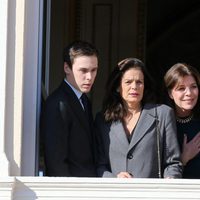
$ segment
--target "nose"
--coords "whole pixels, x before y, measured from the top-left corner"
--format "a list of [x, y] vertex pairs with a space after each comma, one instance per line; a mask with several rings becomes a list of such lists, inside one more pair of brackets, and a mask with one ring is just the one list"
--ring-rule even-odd
[[89, 71], [86, 75], [86, 79], [89, 80], [93, 79], [92, 78], [92, 73], [90, 72]]
[[137, 86], [136, 82], [133, 81], [131, 85], [132, 89], [136, 89], [137, 87]]
[[192, 92], [190, 88], [186, 88], [185, 93], [188, 95], [190, 95]]

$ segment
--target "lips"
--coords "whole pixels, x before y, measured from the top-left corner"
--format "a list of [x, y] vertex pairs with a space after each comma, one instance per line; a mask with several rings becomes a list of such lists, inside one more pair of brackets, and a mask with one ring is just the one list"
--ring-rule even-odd
[[90, 88], [91, 86], [91, 84], [83, 84], [83, 87], [86, 88]]
[[193, 99], [187, 99], [182, 101], [189, 102], [193, 102], [195, 100]]
[[131, 96], [138, 96], [140, 94], [136, 93], [130, 93]]
[[198, 99], [186, 99], [188, 100], [184, 100], [182, 101], [186, 104], [184, 105], [191, 105], [192, 106], [196, 104], [197, 100]]

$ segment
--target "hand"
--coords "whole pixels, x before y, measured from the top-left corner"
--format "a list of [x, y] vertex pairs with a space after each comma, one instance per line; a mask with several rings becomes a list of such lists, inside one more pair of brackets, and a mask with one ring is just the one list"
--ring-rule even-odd
[[127, 172], [119, 172], [121, 173], [117, 174], [117, 178], [133, 178], [133, 175]]
[[200, 151], [200, 131], [191, 141], [187, 143], [187, 137], [188, 136], [184, 135], [183, 147], [182, 150], [181, 159], [184, 166], [188, 163], [187, 162], [194, 158]]

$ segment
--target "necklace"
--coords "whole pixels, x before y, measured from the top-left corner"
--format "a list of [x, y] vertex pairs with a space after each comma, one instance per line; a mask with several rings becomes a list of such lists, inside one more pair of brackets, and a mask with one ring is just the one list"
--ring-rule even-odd
[[177, 122], [182, 123], [182, 124], [187, 123], [191, 121], [193, 117], [193, 114], [188, 117], [183, 119], [184, 118], [181, 118], [177, 117], [176, 120]]

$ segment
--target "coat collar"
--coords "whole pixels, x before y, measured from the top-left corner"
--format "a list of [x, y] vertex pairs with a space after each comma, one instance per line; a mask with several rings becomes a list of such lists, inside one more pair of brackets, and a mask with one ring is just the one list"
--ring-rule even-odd
[[123, 148], [123, 152], [126, 152], [133, 148], [144, 136], [155, 121], [155, 106], [149, 105], [151, 104], [147, 104], [145, 105], [144, 105], [143, 109], [137, 124], [134, 130], [134, 132], [130, 143], [128, 142], [122, 122], [118, 121], [111, 124], [111, 131], [113, 131], [113, 132], [118, 143], [119, 143], [122, 145], [119, 147]]
[[119, 143], [119, 147], [122, 148], [122, 152], [125, 152], [126, 155], [127, 151], [127, 150], [129, 146], [129, 143], [127, 139], [125, 131], [123, 125], [121, 121], [115, 121], [117, 122], [112, 122], [111, 128], [110, 132], [111, 130], [111, 133], [113, 133], [112, 139], [116, 141], [115, 143], [117, 143], [115, 144]]
[[141, 115], [135, 128], [131, 141], [129, 146], [129, 150], [137, 144], [144, 136], [155, 121], [155, 107], [149, 104], [146, 104], [143, 108]]

